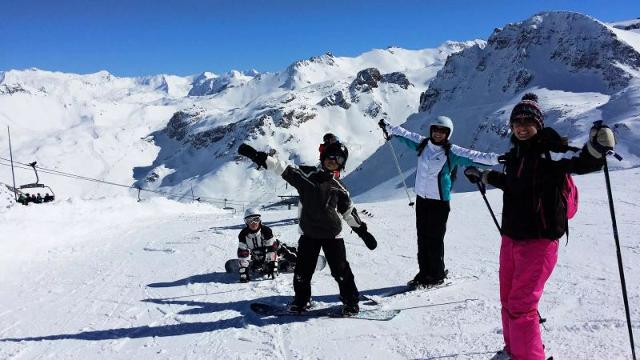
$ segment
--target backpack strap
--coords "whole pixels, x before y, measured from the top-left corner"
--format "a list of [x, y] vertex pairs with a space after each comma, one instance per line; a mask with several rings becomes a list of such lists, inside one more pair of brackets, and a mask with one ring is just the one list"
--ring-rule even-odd
[[450, 173], [453, 173], [453, 170], [451, 166], [450, 157], [451, 148], [452, 144], [447, 140], [442, 146], [445, 152], [447, 163]]
[[425, 138], [419, 143], [416, 149], [417, 151], [417, 156], [420, 157], [424, 150], [427, 145], [430, 138]]

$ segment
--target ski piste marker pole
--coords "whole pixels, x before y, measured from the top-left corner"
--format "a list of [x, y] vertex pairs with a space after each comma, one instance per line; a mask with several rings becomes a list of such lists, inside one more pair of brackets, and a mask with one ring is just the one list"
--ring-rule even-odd
[[632, 359], [636, 360], [634, 340], [630, 315], [629, 303], [628, 298], [623, 266], [618, 232], [614, 206], [607, 160], [606, 156], [611, 155], [620, 161], [622, 157], [616, 153], [610, 148], [607, 152], [603, 153], [604, 165], [604, 172], [610, 211], [611, 216], [613, 233], [616, 247], [619, 274], [620, 276], [623, 299], [628, 330], [632, 355]]
[[389, 146], [396, 166], [404, 187], [406, 193], [409, 201], [409, 206], [413, 207], [414, 206], [414, 202], [413, 202], [409, 192], [408, 187], [404, 179], [404, 175], [403, 174], [394, 148], [390, 141], [391, 137], [386, 130], [386, 128], [382, 128], [384, 138]]

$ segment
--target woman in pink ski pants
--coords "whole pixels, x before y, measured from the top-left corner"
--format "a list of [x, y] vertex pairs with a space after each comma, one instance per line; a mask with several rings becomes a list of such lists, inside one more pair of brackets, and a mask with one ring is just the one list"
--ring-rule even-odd
[[515, 360], [534, 360], [545, 359], [539, 324], [538, 305], [546, 282], [549, 278], [557, 262], [558, 240], [567, 231], [567, 201], [563, 191], [567, 174], [572, 173], [582, 174], [599, 170], [604, 164], [601, 154], [594, 148], [594, 144], [613, 148], [616, 143], [610, 128], [592, 128], [589, 140], [575, 157], [553, 160], [551, 154], [570, 150], [566, 141], [553, 129], [544, 127], [543, 116], [534, 94], [526, 94], [514, 108], [510, 116], [511, 140], [513, 147], [502, 158], [504, 172], [468, 169], [464, 172], [470, 180], [483, 182], [503, 190], [502, 235], [499, 273], [503, 334], [506, 352]]

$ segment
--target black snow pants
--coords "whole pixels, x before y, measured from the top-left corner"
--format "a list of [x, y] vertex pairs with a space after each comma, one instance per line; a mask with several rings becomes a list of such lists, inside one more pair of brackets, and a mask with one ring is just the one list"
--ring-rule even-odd
[[419, 272], [418, 277], [422, 281], [438, 280], [445, 277], [444, 250], [444, 239], [448, 217], [450, 210], [450, 205], [448, 201], [430, 199], [426, 199], [418, 196], [416, 203], [416, 221], [417, 235]]
[[296, 265], [294, 272], [294, 289], [295, 295], [294, 304], [303, 305], [311, 299], [311, 281], [316, 265], [321, 248], [323, 250], [332, 275], [338, 284], [341, 299], [344, 304], [353, 305], [357, 304], [359, 300], [359, 294], [354, 281], [354, 277], [349, 264], [346, 259], [346, 252], [343, 238], [319, 239], [312, 238], [302, 235], [299, 240], [298, 247], [298, 255]]

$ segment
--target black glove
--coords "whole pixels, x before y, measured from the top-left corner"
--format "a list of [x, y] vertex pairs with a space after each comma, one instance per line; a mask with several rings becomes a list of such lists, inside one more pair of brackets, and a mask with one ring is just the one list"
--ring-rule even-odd
[[464, 170], [464, 174], [470, 182], [474, 184], [478, 183], [482, 181], [482, 173], [480, 170], [473, 166], [469, 166]]
[[258, 165], [258, 170], [262, 167], [267, 168], [266, 163], [267, 153], [257, 151], [252, 147], [248, 145], [243, 143], [238, 149], [238, 153], [248, 158]]
[[360, 227], [356, 228], [352, 226], [352, 230], [363, 240], [368, 249], [373, 250], [377, 247], [377, 242], [375, 238], [372, 234], [367, 231], [367, 227], [366, 223], [362, 222]]
[[388, 125], [384, 119], [380, 119], [378, 123], [379, 127], [383, 130], [383, 134], [385, 138], [387, 141], [391, 139], [386, 127]]

